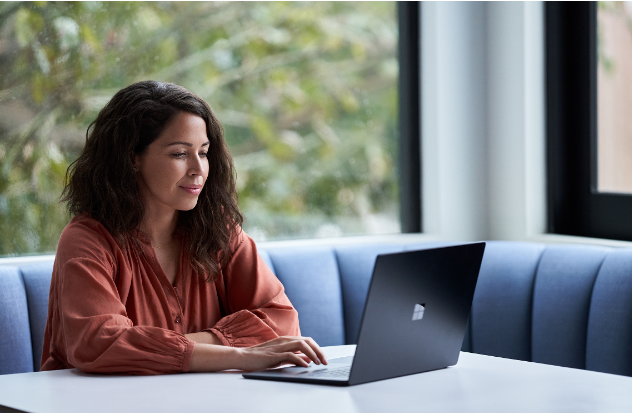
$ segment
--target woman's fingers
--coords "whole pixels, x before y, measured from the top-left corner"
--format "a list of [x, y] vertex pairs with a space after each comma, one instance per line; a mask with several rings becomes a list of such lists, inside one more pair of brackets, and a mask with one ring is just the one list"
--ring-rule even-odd
[[304, 337], [305, 341], [310, 347], [315, 354], [322, 363], [326, 365], [328, 364], [328, 362], [324, 353], [318, 344], [310, 337]]
[[307, 367], [311, 361], [317, 364], [328, 364], [323, 351], [313, 339], [309, 337], [293, 337], [285, 336], [276, 338], [267, 342], [249, 348], [247, 352], [256, 358], [263, 357], [271, 357], [267, 363], [262, 358], [257, 362], [251, 359], [254, 367], [255, 365], [261, 368], [267, 368], [287, 363], [293, 364], [298, 366]]
[[301, 351], [317, 364], [329, 364], [324, 353], [318, 344], [310, 337], [292, 337], [300, 343], [300, 351]]
[[309, 337], [279, 337], [279, 338], [271, 341], [270, 344], [276, 340], [277, 340], [279, 350], [284, 351], [290, 351], [294, 352], [299, 351], [301, 352], [317, 364], [327, 364], [326, 358], [321, 348], [317, 345], [315, 341]]
[[[304, 338], [301, 340], [299, 342], [300, 351], [305, 355], [311, 359], [315, 363], [319, 365], [322, 363], [326, 364], [327, 363], [324, 355], [316, 343], [310, 338]], [[320, 355], [317, 353], [320, 352]]]
[[302, 356], [294, 353], [288, 353], [289, 359], [288, 361], [291, 363], [301, 367], [308, 367], [309, 365], [309, 361], [304, 359]]

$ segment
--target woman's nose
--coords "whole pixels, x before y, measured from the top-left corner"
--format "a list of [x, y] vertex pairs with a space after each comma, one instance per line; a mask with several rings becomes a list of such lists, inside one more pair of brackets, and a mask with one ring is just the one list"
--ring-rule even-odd
[[189, 168], [189, 173], [192, 175], [203, 175], [205, 171], [206, 167], [206, 158], [204, 158], [198, 155], [193, 158], [192, 163]]

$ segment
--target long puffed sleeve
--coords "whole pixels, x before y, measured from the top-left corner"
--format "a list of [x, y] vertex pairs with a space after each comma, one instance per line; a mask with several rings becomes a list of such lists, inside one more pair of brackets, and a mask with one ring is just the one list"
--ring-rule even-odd
[[209, 329], [221, 340], [224, 345], [239, 347], [246, 347], [258, 344], [283, 335], [300, 336], [298, 315], [285, 293], [281, 283], [259, 255], [254, 241], [242, 231], [235, 241], [236, 247], [229, 263], [222, 271], [223, 275], [216, 284], [219, 297], [223, 307], [224, 313], [228, 315], [219, 320], [215, 326]]
[[[157, 323], [142, 323], [129, 317], [120, 293], [125, 291], [138, 295], [137, 287], [151, 277], [138, 268], [132, 269], [120, 264], [125, 260], [124, 252], [117, 248], [113, 239], [109, 238], [107, 232], [92, 221], [84, 225], [70, 224], [61, 236], [53, 272], [49, 308], [42, 362], [42, 370], [75, 367], [86, 372], [145, 374], [177, 373], [189, 370], [194, 344], [182, 334]], [[126, 283], [134, 271], [141, 282]], [[128, 285], [124, 288], [118, 288], [117, 282]], [[152, 289], [145, 288], [145, 294]]]

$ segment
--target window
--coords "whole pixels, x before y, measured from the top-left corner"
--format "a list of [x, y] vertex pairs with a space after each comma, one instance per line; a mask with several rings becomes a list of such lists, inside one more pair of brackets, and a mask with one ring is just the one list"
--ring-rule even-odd
[[626, 240], [632, 240], [632, 196], [628, 182], [632, 182], [632, 176], [627, 176], [630, 152], [626, 148], [630, 141], [630, 134], [612, 133], [618, 129], [626, 130], [630, 117], [626, 119], [616, 118], [627, 109], [620, 106], [622, 93], [614, 93], [615, 83], [614, 73], [625, 69], [629, 63], [612, 53], [620, 48], [617, 42], [629, 42], [626, 38], [618, 39], [612, 37], [613, 32], [623, 33], [619, 19], [625, 19], [624, 27], [630, 21], [625, 7], [602, 2], [571, 3], [546, 3], [547, 103], [549, 230], [554, 233]]
[[[240, 205], [246, 217], [245, 229], [258, 240], [408, 232], [419, 231], [418, 58], [418, 5], [389, 2], [155, 2], [4, 3], [0, 3], [0, 200], [0, 255], [53, 251], [69, 217], [58, 201], [67, 167], [82, 148], [88, 124], [117, 90], [140, 79], [163, 80], [183, 85], [207, 100], [224, 126], [226, 138], [236, 165]], [[406, 66], [399, 73], [398, 46], [405, 51]], [[399, 109], [406, 124], [400, 149]], [[405, 31], [398, 31], [398, 12]]]

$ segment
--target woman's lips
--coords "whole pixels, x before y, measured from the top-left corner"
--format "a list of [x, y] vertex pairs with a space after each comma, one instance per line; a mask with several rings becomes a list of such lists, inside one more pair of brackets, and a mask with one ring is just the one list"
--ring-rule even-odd
[[202, 186], [193, 185], [191, 186], [180, 186], [182, 189], [191, 194], [192, 194], [196, 195], [200, 193], [202, 189]]

